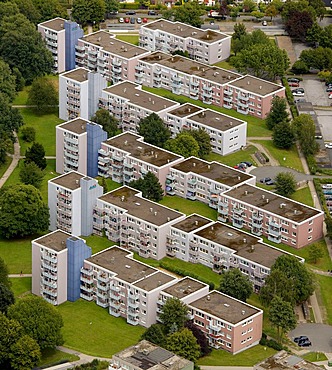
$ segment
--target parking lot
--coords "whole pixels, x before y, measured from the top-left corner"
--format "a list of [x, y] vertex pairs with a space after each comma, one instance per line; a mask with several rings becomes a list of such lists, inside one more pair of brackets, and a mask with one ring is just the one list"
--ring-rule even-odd
[[[314, 75], [311, 79], [310, 76], [309, 77], [300, 82], [300, 87], [303, 87], [305, 91], [305, 97], [306, 101], [310, 102], [315, 106], [328, 106], [332, 103], [332, 99], [328, 99], [329, 92], [326, 92], [326, 88], [325, 84], [314, 77]], [[294, 98], [297, 99], [297, 97]]]

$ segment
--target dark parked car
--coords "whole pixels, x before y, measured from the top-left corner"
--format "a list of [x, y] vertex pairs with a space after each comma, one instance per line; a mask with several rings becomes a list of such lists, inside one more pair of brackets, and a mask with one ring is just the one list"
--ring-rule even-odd
[[310, 340], [302, 340], [298, 342], [298, 346], [303, 347], [308, 347], [312, 345], [312, 344]]
[[326, 92], [332, 92], [332, 85], [330, 85], [326, 88]]
[[126, 15], [136, 15], [136, 12], [134, 10], [130, 10], [126, 12]]
[[148, 15], [158, 15], [158, 13], [157, 12], [153, 10], [149, 10], [148, 13]]
[[265, 178], [260, 179], [260, 183], [267, 185], [274, 185], [274, 181], [269, 177], [265, 177]]
[[130, 23], [133, 24], [135, 24], [135, 18], [133, 17], [130, 18]]
[[310, 339], [306, 336], [300, 336], [296, 337], [293, 339], [295, 343], [299, 343], [299, 341], [304, 340], [308, 340]]
[[246, 164], [247, 167], [251, 167], [252, 165], [252, 163], [248, 161], [245, 161], [242, 163]]

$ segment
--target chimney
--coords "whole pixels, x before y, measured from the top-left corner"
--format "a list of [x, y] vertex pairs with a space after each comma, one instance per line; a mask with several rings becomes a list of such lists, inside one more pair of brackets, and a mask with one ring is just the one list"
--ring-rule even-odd
[[244, 193], [246, 195], [248, 195], [248, 191], [246, 189]]
[[125, 139], [124, 145], [127, 145], [128, 143], [127, 139], [126, 141]]
[[248, 241], [247, 240], [246, 238], [243, 238], [243, 242], [244, 244]]
[[151, 214], [153, 212], [153, 208], [151, 206], [150, 210]]
[[255, 248], [255, 246], [253, 245], [251, 245], [250, 252], [254, 252]]
[[265, 199], [265, 194], [262, 194], [262, 199]]
[[259, 87], [260, 91], [262, 88], [261, 84]]
[[209, 294], [206, 298], [209, 302], [211, 298]]
[[124, 196], [121, 196], [121, 201], [123, 202], [125, 198]]
[[171, 220], [170, 217], [167, 217], [167, 221], [169, 222]]
[[192, 112], [191, 111], [191, 108], [189, 106], [188, 108], [188, 113]]
[[157, 211], [156, 212], [155, 210], [154, 215], [157, 216]]
[[210, 164], [207, 166], [209, 170], [211, 168]]
[[195, 226], [198, 226], [198, 221], [196, 219], [195, 224]]
[[195, 161], [194, 163], [193, 161], [193, 167], [197, 166], [196, 165]]
[[266, 203], [269, 203], [269, 199], [266, 199]]

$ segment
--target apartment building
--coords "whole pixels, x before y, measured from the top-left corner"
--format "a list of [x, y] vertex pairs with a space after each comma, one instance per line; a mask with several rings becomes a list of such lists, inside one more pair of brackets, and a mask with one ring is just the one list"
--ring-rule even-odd
[[147, 56], [140, 58], [139, 62], [136, 67], [135, 82], [146, 86], [166, 89], [175, 94], [184, 95], [192, 99], [199, 100], [207, 104], [211, 104], [229, 109], [233, 109], [244, 115], [252, 115], [264, 119], [271, 108], [271, 102], [274, 96], [285, 97], [285, 88], [280, 85], [257, 78], [249, 75], [245, 76], [214, 66], [210, 66], [178, 55], [173, 56], [160, 52], [154, 52]]
[[140, 57], [150, 54], [150, 52], [142, 48], [126, 42], [116, 39], [114, 34], [101, 30], [85, 36], [79, 39], [76, 48], [76, 67], [83, 67], [93, 72], [98, 72], [104, 76], [110, 82], [114, 84], [126, 80], [134, 81], [135, 67]]
[[59, 229], [74, 235], [82, 235], [87, 236], [92, 233], [93, 210], [96, 203], [96, 199], [103, 194], [103, 188], [99, 185], [97, 180], [91, 178], [73, 171], [48, 181], [48, 206], [50, 210], [50, 225], [49, 229], [52, 231]]
[[255, 365], [254, 364], [253, 370], [292, 370], [296, 369], [305, 370], [317, 370], [321, 369], [321, 366], [308, 361], [291, 353], [289, 353], [283, 350]]
[[59, 118], [66, 121], [80, 117], [86, 120], [88, 120], [94, 115], [98, 108], [99, 97], [101, 96], [101, 92], [107, 85], [107, 81], [101, 74], [92, 72], [84, 68], [78, 68], [59, 75]]
[[76, 118], [56, 126], [56, 172], [62, 174], [72, 171], [75, 171], [87, 176], [94, 177], [98, 176], [98, 150], [100, 149], [102, 141], [107, 139], [107, 133], [103, 130], [101, 125], [80, 118]]
[[51, 51], [54, 60], [53, 73], [60, 73], [75, 68], [75, 47], [79, 38], [83, 36], [84, 32], [76, 22], [69, 21], [58, 17], [38, 24], [38, 31], [41, 33], [42, 37], [45, 41], [47, 49]]
[[[187, 218], [171, 226], [166, 242], [167, 255], [180, 259], [187, 262], [202, 264], [210, 268], [215, 272], [220, 273], [224, 270], [228, 270], [232, 268], [238, 268], [243, 274], [247, 276], [252, 283], [255, 291], [259, 291], [264, 284], [272, 266], [275, 262], [277, 258], [288, 253], [264, 243], [260, 237], [255, 236], [231, 226], [205, 218], [196, 214], [187, 216]], [[303, 263], [304, 259], [298, 259]]]
[[81, 298], [91, 301], [95, 301], [97, 305], [109, 309], [109, 314], [118, 317], [124, 317], [129, 324], [147, 327], [156, 322], [156, 306], [160, 291], [169, 286], [177, 279], [173, 276], [133, 259], [133, 253], [119, 247], [115, 246], [102, 251], [88, 258], [84, 261], [84, 265], [81, 271]]
[[118, 353], [113, 355], [109, 366], [109, 370], [124, 370], [128, 369], [139, 370], [194, 370], [194, 363], [179, 356], [163, 348], [144, 340], [137, 344], [126, 349]]
[[128, 131], [137, 132], [137, 128], [139, 121], [153, 113], [155, 113], [163, 118], [167, 112], [179, 106], [179, 103], [142, 90], [140, 86], [134, 83], [126, 81], [103, 89], [99, 103], [99, 107], [108, 110], [119, 122], [120, 128], [124, 131]]
[[98, 175], [109, 178], [116, 182], [127, 185], [133, 180], [137, 180], [149, 172], [152, 172], [158, 179], [161, 185], [165, 188], [166, 177], [170, 170], [171, 166], [183, 160], [184, 158], [171, 152], [152, 145], [148, 144], [143, 141], [144, 137], [129, 132], [125, 132], [101, 143], [101, 149], [99, 150], [98, 167]]
[[151, 51], [162, 51], [170, 54], [177, 50], [189, 53], [190, 58], [208, 64], [213, 64], [226, 59], [230, 56], [231, 42], [231, 36], [215, 30], [204, 30], [179, 22], [172, 22], [164, 19], [161, 19], [142, 25], [139, 32], [140, 36], [140, 46]]
[[54, 305], [58, 305], [68, 300], [74, 301], [80, 298], [80, 272], [85, 258], [91, 257], [91, 248], [86, 245], [84, 240], [59, 230], [57, 230], [32, 241], [32, 293], [42, 297], [48, 302]]
[[147, 257], [159, 260], [166, 255], [166, 237], [169, 231], [171, 225], [185, 218], [185, 215], [142, 197], [142, 193], [137, 190], [124, 186], [115, 190], [100, 196], [94, 209], [93, 220], [93, 232], [98, 235], [105, 233], [108, 238], [114, 242], [118, 242], [121, 247], [128, 248], [137, 252], [140, 256]]
[[256, 178], [252, 175], [217, 162], [208, 162], [195, 157], [192, 157], [172, 166], [170, 171], [166, 178], [166, 193], [169, 195], [175, 195], [192, 200], [198, 200], [209, 205], [211, 208], [218, 209], [219, 195], [225, 191], [244, 183], [255, 185]]
[[218, 210], [218, 219], [224, 222], [229, 221], [233, 226], [250, 230], [254, 234], [259, 236], [264, 235], [271, 241], [277, 243], [283, 243], [291, 246], [297, 249], [321, 239], [323, 235], [324, 212], [263, 189], [247, 184], [242, 184], [235, 188], [231, 189], [220, 195]]
[[221, 155], [226, 155], [241, 149], [242, 147], [246, 145], [247, 122], [235, 118], [209, 109], [204, 109], [189, 103], [180, 106], [168, 112], [164, 119], [165, 123], [172, 133], [173, 137], [182, 130], [196, 130], [203, 129], [209, 134], [211, 143], [211, 151]]

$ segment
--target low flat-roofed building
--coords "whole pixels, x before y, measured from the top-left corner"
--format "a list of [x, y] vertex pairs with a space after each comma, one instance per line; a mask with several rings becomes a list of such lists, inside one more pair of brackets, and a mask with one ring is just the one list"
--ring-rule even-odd
[[321, 369], [321, 366], [317, 365], [302, 358], [292, 354], [285, 351], [280, 351], [274, 355], [255, 365], [254, 364], [253, 370], [292, 370], [296, 369], [305, 370], [317, 370]]
[[230, 56], [231, 38], [230, 36], [217, 30], [209, 29], [205, 30], [186, 24], [179, 22], [174, 22], [164, 19], [160, 19], [143, 25], [140, 29], [140, 45], [148, 50], [152, 51], [161, 50], [170, 54], [177, 50], [188, 52], [189, 56], [193, 59], [204, 62], [208, 64], [213, 64], [226, 59]]
[[235, 227], [249, 229], [253, 234], [267, 236], [269, 240], [278, 243], [282, 242], [295, 248], [299, 248], [318, 240], [323, 237], [323, 230], [324, 212], [314, 208], [249, 184], [242, 184], [220, 195], [218, 213], [218, 219], [224, 222], [229, 220]]
[[99, 197], [94, 212], [93, 225], [94, 233], [100, 235], [104, 232], [109, 239], [119, 243], [123, 247], [131, 249], [139, 253], [139, 255], [156, 259], [162, 259], [166, 254], [166, 239], [171, 225], [185, 218], [185, 215], [181, 213], [144, 198], [138, 190], [125, 186], [105, 194]]
[[112, 358], [109, 366], [109, 370], [124, 370], [129, 368], [137, 370], [194, 370], [194, 363], [185, 359], [163, 348], [144, 340], [142, 340], [137, 344], [126, 349], [112, 356]]
[[84, 261], [84, 266], [81, 271], [81, 297], [90, 301], [95, 300], [98, 305], [104, 308], [108, 308], [110, 314], [117, 317], [121, 316], [125, 318], [129, 324], [136, 325], [141, 325], [147, 327], [156, 322], [156, 306], [158, 297], [160, 291], [177, 281], [175, 277], [133, 259], [133, 253], [118, 247], [114, 246], [98, 253], [92, 256]]
[[98, 174], [106, 178], [110, 177], [114, 181], [127, 185], [133, 180], [137, 180], [149, 172], [152, 172], [158, 179], [164, 190], [166, 177], [170, 170], [171, 166], [183, 160], [183, 157], [150, 144], [145, 143], [142, 136], [139, 136], [130, 132], [125, 132], [101, 143], [101, 150], [99, 150], [99, 155]]
[[262, 334], [263, 311], [255, 307], [231, 297], [217, 291], [212, 291], [206, 295], [189, 304], [189, 311], [195, 325], [199, 327], [207, 337], [211, 346], [217, 349], [221, 348], [233, 354], [241, 352], [253, 346], [258, 344]]
[[170, 195], [175, 195], [192, 200], [198, 200], [209, 205], [211, 208], [218, 209], [219, 195], [229, 189], [247, 183], [254, 185], [256, 180], [255, 176], [248, 174], [244, 172], [225, 165], [218, 162], [208, 162], [195, 157], [191, 157], [171, 167], [170, 173], [166, 177], [166, 193]]

